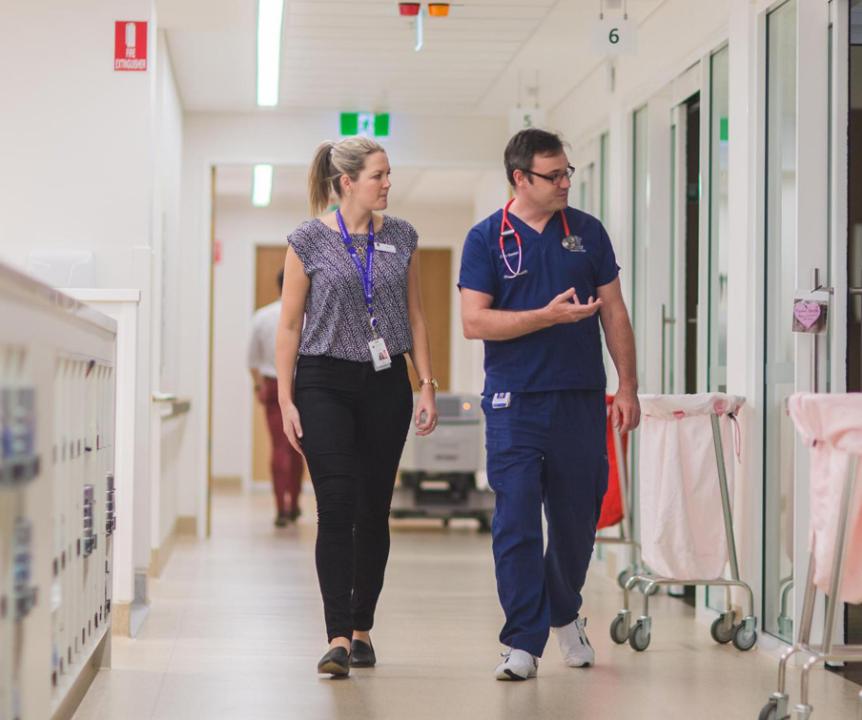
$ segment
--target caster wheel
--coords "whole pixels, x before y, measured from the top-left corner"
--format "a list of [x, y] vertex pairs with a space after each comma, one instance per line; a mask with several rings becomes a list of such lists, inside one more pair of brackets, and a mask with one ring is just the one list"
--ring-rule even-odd
[[746, 625], [743, 623], [735, 627], [735, 628], [732, 640], [734, 646], [741, 651], [747, 651], [753, 648], [757, 640], [757, 633], [755, 629], [746, 630]]
[[725, 616], [723, 615], [713, 621], [710, 630], [711, 637], [717, 644], [726, 644], [732, 641], [736, 628], [732, 623], [725, 625]]
[[617, 577], [617, 581], [620, 588], [624, 589], [626, 584], [631, 576], [631, 572], [627, 569], [620, 572]]
[[631, 631], [628, 640], [631, 648], [639, 652], [646, 650], [650, 643], [651, 636], [642, 620], [638, 620], [636, 624]]
[[610, 635], [612, 640], [617, 644], [625, 644], [629, 635], [629, 630], [627, 626], [625, 614], [618, 614], [612, 622], [610, 628]]
[[758, 720], [780, 720], [777, 716], [777, 704], [773, 701], [769, 701], [761, 710], [758, 717]]

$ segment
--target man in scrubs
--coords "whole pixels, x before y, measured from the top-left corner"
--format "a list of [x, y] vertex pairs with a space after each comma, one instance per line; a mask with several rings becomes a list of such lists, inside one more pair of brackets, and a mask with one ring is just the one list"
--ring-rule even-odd
[[[508, 650], [494, 673], [499, 680], [524, 680], [534, 677], [551, 629], [555, 630], [565, 663], [573, 668], [593, 665], [596, 659], [585, 632], [581, 594], [593, 548], [597, 523], [607, 483], [605, 376], [599, 323], [619, 377], [619, 388], [611, 408], [612, 422], [625, 433], [639, 424], [635, 346], [631, 323], [622, 297], [613, 247], [602, 224], [594, 217], [567, 205], [573, 171], [558, 135], [529, 128], [516, 134], [506, 146], [504, 161], [513, 196], [508, 205], [471, 228], [464, 245], [460, 277], [464, 336], [485, 341], [485, 381], [482, 404], [486, 420], [487, 473], [497, 501], [492, 527], [498, 594], [507, 619], [499, 637]], [[542, 507], [547, 519], [548, 543], [543, 553]]]

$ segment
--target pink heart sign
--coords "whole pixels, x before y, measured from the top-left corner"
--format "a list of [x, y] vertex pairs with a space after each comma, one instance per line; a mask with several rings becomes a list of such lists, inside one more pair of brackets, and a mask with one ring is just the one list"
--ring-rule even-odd
[[821, 314], [821, 308], [819, 302], [798, 301], [794, 306], [794, 315], [796, 318], [805, 329], [810, 329], [817, 321]]

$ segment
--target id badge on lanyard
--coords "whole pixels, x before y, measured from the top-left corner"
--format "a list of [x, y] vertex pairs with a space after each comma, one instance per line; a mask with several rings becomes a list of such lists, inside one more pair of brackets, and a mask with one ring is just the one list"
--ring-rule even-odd
[[373, 365], [376, 372], [390, 368], [392, 364], [390, 356], [383, 337], [378, 337], [368, 343], [368, 345], [371, 355]]
[[346, 248], [362, 279], [366, 305], [370, 325], [374, 338], [368, 344], [373, 366], [377, 372], [390, 368], [392, 364], [391, 358], [384, 339], [379, 335], [377, 328], [377, 320], [373, 311], [373, 263], [375, 247], [373, 221], [373, 217], [369, 222], [369, 229], [366, 256], [366, 262], [364, 267], [353, 244], [353, 241], [344, 223], [340, 210], [336, 210], [336, 218]]

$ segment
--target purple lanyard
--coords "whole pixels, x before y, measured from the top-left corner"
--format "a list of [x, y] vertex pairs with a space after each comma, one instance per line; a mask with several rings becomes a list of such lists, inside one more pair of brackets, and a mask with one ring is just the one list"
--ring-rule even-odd
[[340, 210], [336, 210], [335, 216], [346, 248], [362, 279], [366, 305], [369, 317], [370, 326], [376, 333], [377, 321], [373, 312], [373, 273], [374, 239], [373, 216], [369, 223], [365, 268], [362, 264], [352, 238], [348, 232], [342, 216]]

